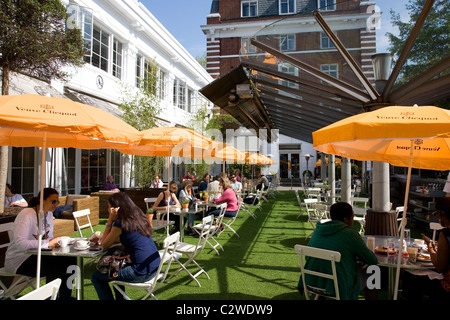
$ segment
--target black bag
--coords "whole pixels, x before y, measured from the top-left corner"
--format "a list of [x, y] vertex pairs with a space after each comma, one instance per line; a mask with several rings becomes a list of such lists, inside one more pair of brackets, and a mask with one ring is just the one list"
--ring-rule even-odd
[[247, 204], [252, 204], [257, 205], [259, 202], [259, 200], [257, 199], [254, 198], [256, 197], [247, 197], [243, 199], [243, 202]]
[[130, 255], [127, 253], [125, 248], [122, 245], [121, 247], [111, 248], [98, 262], [96, 267], [98, 271], [104, 274], [108, 274], [109, 279], [115, 279], [117, 276], [120, 269], [124, 268], [127, 264], [131, 263]]

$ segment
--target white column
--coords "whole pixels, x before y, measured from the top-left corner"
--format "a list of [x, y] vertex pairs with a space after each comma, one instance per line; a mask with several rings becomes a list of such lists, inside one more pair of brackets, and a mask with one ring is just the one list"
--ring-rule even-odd
[[384, 162], [377, 162], [373, 161], [373, 173], [372, 196], [372, 210], [376, 212], [386, 212], [390, 211], [391, 207], [390, 202], [390, 193], [389, 170], [389, 164]]
[[[328, 164], [328, 184], [331, 188], [331, 196], [335, 196], [336, 192], [335, 191], [335, 155], [328, 154], [329, 161]], [[335, 202], [335, 198], [331, 198], [331, 200], [330, 204], [336, 203]]]
[[350, 203], [351, 193], [351, 170], [350, 159], [348, 158], [344, 158], [343, 156], [341, 166], [341, 201], [344, 202]]

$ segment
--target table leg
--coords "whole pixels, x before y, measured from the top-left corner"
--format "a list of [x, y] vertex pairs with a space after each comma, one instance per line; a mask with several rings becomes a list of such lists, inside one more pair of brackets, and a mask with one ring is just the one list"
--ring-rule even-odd
[[183, 242], [184, 238], [184, 215], [182, 212], [179, 216], [180, 222], [180, 241]]
[[77, 256], [77, 265], [79, 270], [78, 275], [76, 280], [77, 284], [76, 288], [77, 292], [77, 300], [84, 300], [84, 268], [83, 257], [79, 256]]

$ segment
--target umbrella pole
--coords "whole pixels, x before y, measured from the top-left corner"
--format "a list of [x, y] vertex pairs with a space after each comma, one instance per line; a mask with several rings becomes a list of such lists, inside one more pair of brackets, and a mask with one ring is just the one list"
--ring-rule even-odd
[[[168, 192], [167, 205], [167, 212], [166, 214], [167, 224], [169, 224], [169, 215], [170, 199], [169, 197], [171, 196], [170, 189], [170, 181], [171, 183], [170, 176], [170, 166], [171, 168], [170, 155], [168, 158], [168, 184], [167, 188]], [[167, 233], [167, 237], [169, 237], [169, 227], [166, 228]]]
[[401, 224], [401, 229], [399, 245], [399, 249], [396, 274], [394, 294], [393, 300], [397, 300], [400, 272], [400, 267], [403, 256], [403, 247], [404, 231], [406, 223], [406, 216], [408, 200], [410, 184], [411, 176], [412, 165], [413, 153], [413, 144], [414, 140], [411, 140], [410, 151], [410, 158], [409, 162], [407, 179], [406, 186], [404, 201], [404, 207], [402, 219]]
[[40, 193], [40, 202], [38, 218], [38, 252], [37, 256], [36, 277], [36, 289], [40, 288], [40, 282], [41, 262], [41, 258], [42, 236], [42, 220], [44, 216], [43, 207], [43, 198], [45, 178], [45, 163], [46, 141], [46, 133], [44, 133], [42, 152], [41, 173], [41, 177], [40, 186], [41, 184]]

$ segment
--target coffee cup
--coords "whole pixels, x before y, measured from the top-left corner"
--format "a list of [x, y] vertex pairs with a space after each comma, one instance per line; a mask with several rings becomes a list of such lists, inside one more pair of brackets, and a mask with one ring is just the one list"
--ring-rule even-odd
[[58, 241], [58, 245], [63, 248], [67, 247], [69, 245], [70, 241], [70, 237], [64, 236], [62, 236]]
[[80, 248], [84, 248], [88, 246], [89, 245], [89, 241], [87, 240], [78, 240], [76, 244], [77, 247]]

